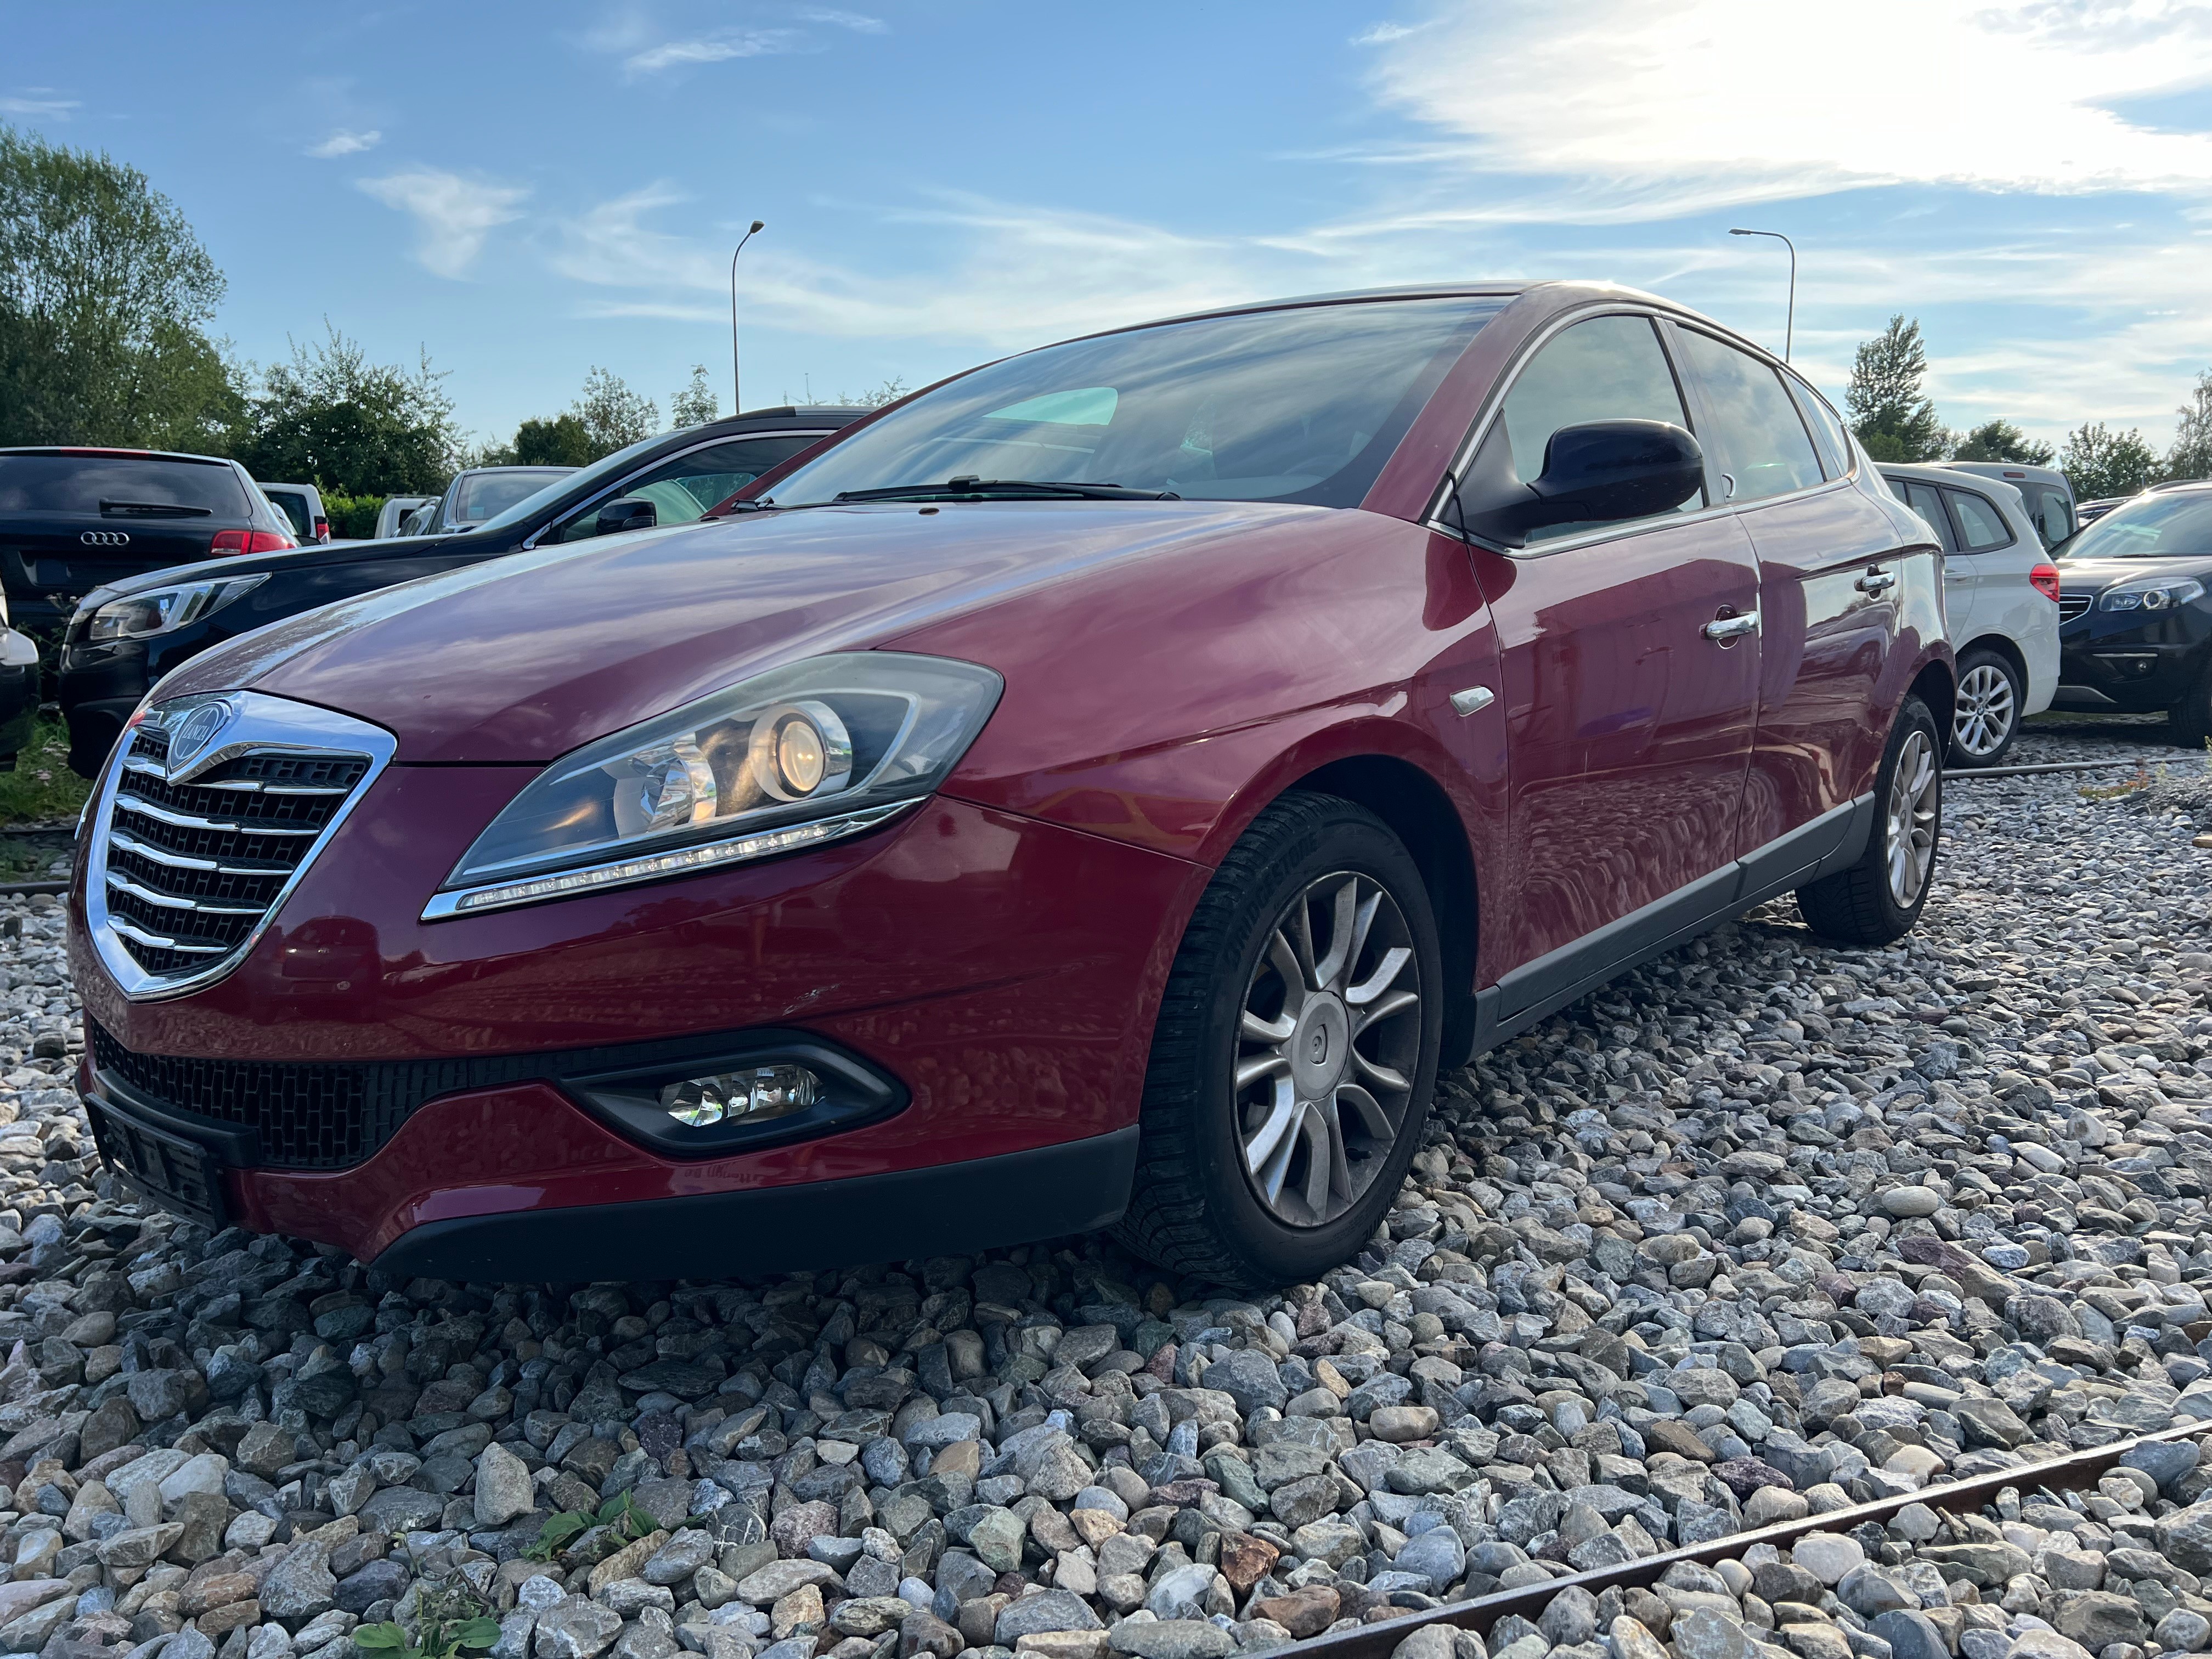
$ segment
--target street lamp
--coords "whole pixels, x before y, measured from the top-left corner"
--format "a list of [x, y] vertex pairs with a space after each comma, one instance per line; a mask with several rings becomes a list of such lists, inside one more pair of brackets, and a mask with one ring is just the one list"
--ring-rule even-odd
[[1789, 249], [1790, 259], [1788, 310], [1785, 331], [1785, 362], [1790, 361], [1794, 337], [1794, 295], [1796, 259], [1794, 245], [1787, 236], [1773, 231], [1731, 228], [1729, 234], [1737, 236], [1766, 236], [1783, 240]]
[[733, 252], [731, 271], [731, 290], [733, 416], [741, 411], [742, 406], [739, 393], [738, 323], [737, 274], [738, 257], [752, 235], [764, 228], [763, 222], [755, 220]]

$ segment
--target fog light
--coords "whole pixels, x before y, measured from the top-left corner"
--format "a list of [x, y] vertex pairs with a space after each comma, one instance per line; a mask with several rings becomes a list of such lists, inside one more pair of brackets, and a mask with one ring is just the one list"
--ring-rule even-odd
[[721, 1123], [764, 1121], [804, 1110], [817, 1103], [821, 1083], [813, 1071], [796, 1064], [779, 1064], [715, 1073], [665, 1085], [660, 1091], [659, 1104], [674, 1120], [688, 1127], [702, 1127]]

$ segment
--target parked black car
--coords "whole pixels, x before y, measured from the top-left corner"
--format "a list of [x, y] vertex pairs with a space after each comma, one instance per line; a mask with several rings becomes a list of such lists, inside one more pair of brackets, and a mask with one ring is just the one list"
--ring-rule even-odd
[[14, 626], [33, 631], [57, 629], [69, 619], [82, 598], [96, 589], [191, 562], [266, 554], [296, 545], [290, 522], [267, 500], [246, 470], [232, 460], [179, 453], [90, 447], [0, 447], [0, 579]]
[[2062, 574], [2060, 685], [2053, 707], [2063, 709], [2168, 713], [2176, 740], [2193, 749], [2212, 737], [2212, 481], [2139, 494], [2112, 508], [2052, 550]]
[[111, 582], [87, 594], [70, 622], [60, 667], [60, 700], [70, 732], [70, 766], [87, 777], [94, 776], [128, 717], [156, 680], [170, 669], [216, 643], [335, 601], [554, 541], [694, 520], [769, 468], [829, 436], [868, 411], [850, 407], [786, 407], [763, 410], [653, 437], [561, 477], [466, 532], [296, 549], [258, 560], [223, 559]]

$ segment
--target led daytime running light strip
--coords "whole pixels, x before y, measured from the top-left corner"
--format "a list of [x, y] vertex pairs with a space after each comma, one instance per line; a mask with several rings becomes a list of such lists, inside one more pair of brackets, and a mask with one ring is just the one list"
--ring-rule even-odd
[[685, 875], [734, 863], [750, 861], [840, 839], [870, 829], [921, 804], [919, 798], [869, 808], [855, 812], [679, 849], [522, 880], [434, 895], [421, 915], [423, 921], [453, 919], [667, 877]]

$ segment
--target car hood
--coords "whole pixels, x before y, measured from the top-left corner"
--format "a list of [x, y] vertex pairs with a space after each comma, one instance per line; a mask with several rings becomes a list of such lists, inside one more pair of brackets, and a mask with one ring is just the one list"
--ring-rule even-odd
[[2066, 558], [2057, 562], [2063, 591], [2082, 592], [2099, 592], [2118, 582], [2132, 579], [2181, 576], [2204, 577], [2212, 574], [2212, 554], [2151, 557]]
[[192, 660], [163, 683], [163, 695], [249, 688], [349, 712], [393, 731], [401, 763], [544, 763], [586, 742], [786, 662], [830, 651], [870, 647], [917, 627], [1103, 564], [1183, 556], [1221, 538], [1302, 522], [1335, 509], [1235, 502], [957, 502], [927, 513], [904, 503], [771, 513], [540, 549], [398, 586], [278, 623]]
[[425, 553], [438, 546], [462, 542], [460, 536], [452, 534], [338, 542], [303, 545], [277, 552], [214, 558], [189, 564], [167, 567], [106, 585], [88, 593], [81, 604], [96, 606], [118, 598], [195, 580], [326, 568]]

